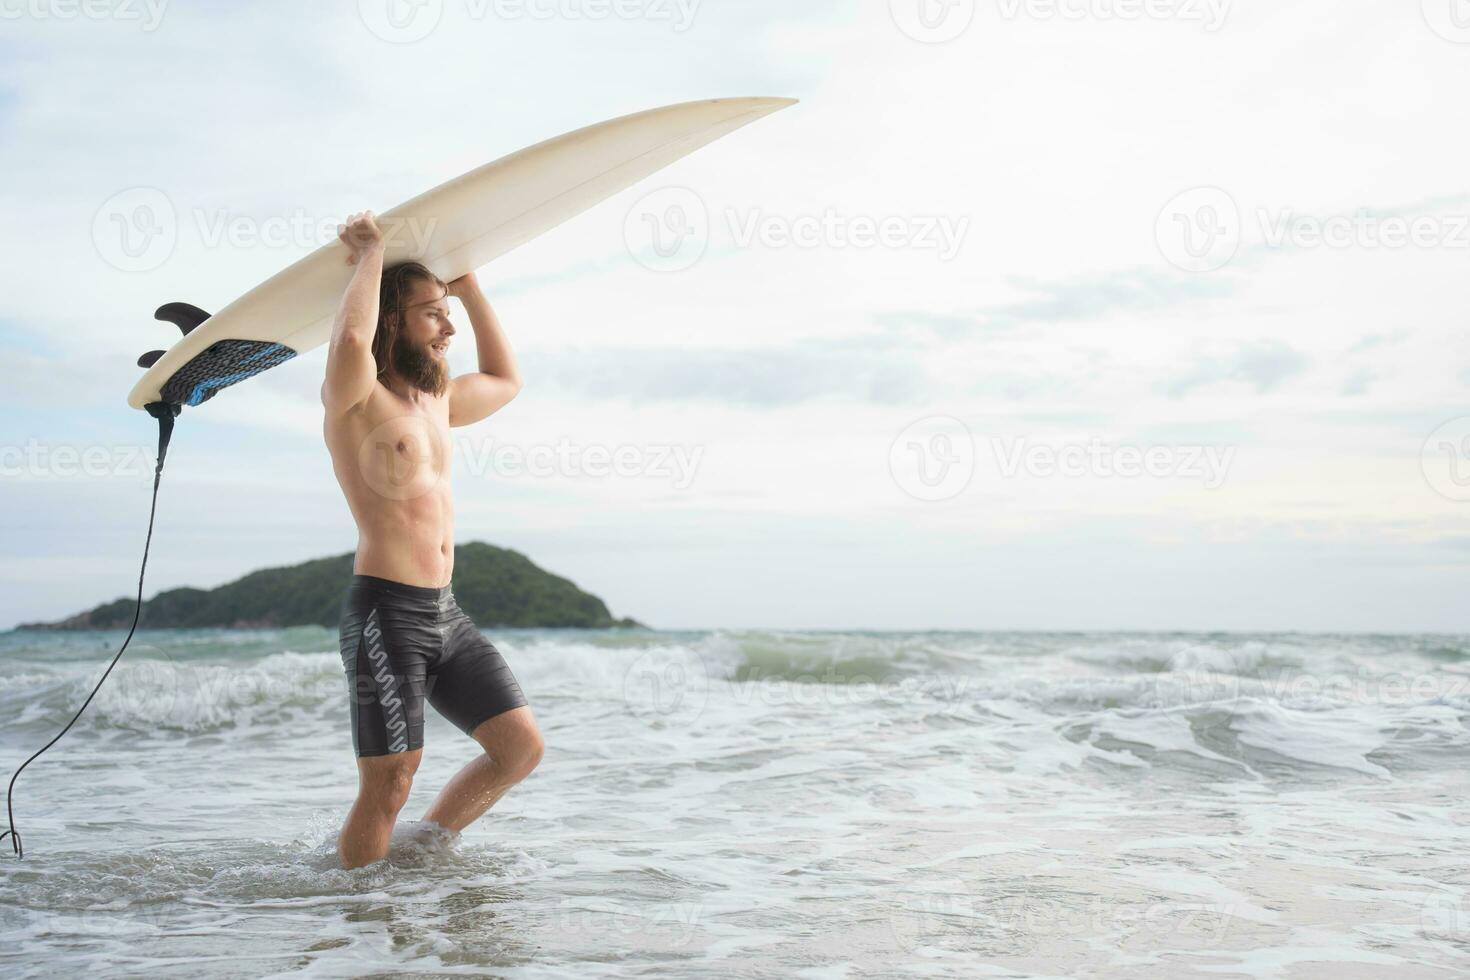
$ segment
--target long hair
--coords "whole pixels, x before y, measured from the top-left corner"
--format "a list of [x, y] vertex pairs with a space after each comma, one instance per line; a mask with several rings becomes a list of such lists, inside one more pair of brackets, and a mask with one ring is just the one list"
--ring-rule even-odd
[[378, 321], [372, 344], [372, 351], [379, 379], [387, 374], [392, 363], [392, 353], [403, 324], [404, 309], [415, 283], [419, 281], [430, 282], [447, 290], [446, 284], [430, 270], [418, 262], [409, 261], [385, 269], [381, 278]]

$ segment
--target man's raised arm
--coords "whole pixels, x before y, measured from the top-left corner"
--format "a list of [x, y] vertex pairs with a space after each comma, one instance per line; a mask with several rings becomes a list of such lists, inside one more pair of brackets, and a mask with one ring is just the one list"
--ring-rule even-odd
[[383, 267], [383, 237], [374, 220], [372, 211], [350, 215], [346, 225], [339, 225], [339, 238], [350, 248], [349, 263], [358, 266], [344, 295], [333, 326], [329, 347], [325, 381], [321, 390], [322, 402], [329, 415], [341, 415], [364, 403], [376, 384], [377, 371], [372, 349], [379, 313], [379, 297]]
[[481, 289], [475, 275], [470, 273], [448, 284], [448, 292], [460, 299], [469, 315], [476, 341], [479, 371], [452, 379], [449, 393], [449, 425], [464, 426], [478, 422], [503, 407], [519, 393], [522, 383], [517, 364], [507, 338], [488, 300]]

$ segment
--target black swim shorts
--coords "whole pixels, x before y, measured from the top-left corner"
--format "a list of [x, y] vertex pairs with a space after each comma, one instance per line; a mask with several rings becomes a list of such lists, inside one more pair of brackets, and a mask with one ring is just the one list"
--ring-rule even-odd
[[459, 607], [449, 585], [442, 588], [412, 586], [372, 576], [354, 574], [341, 607], [340, 651], [349, 687], [354, 749], [358, 757], [395, 754], [423, 747], [424, 700], [467, 735], [485, 720], [528, 703], [503, 656]]

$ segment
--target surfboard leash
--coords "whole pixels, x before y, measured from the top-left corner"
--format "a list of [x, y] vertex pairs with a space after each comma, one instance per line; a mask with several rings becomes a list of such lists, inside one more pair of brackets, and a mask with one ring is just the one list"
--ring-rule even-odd
[[13, 804], [13, 794], [16, 781], [27, 766], [59, 741], [80, 718], [118, 662], [131, 640], [140, 620], [143, 600], [143, 584], [154, 525], [161, 475], [167, 450], [173, 431], [175, 419], [181, 412], [182, 406], [175, 402], [160, 401], [147, 404], [144, 409], [159, 421], [159, 440], [148, 527], [139, 575], [135, 614], [126, 638], [92, 691], [73, 717], [55, 737], [19, 766], [11, 778], [7, 792], [7, 810], [10, 829], [0, 835], [0, 842], [7, 837], [12, 838], [13, 851], [18, 859], [23, 859], [24, 853], [21, 837], [15, 823]]

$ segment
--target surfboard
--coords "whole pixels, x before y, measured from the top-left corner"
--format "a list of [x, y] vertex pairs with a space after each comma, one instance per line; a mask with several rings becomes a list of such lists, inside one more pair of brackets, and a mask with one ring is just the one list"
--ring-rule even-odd
[[[583, 128], [511, 154], [447, 182], [377, 216], [386, 236], [385, 266], [409, 260], [421, 262], [446, 282], [475, 270], [715, 140], [796, 102], [785, 98], [726, 98], [685, 103], [641, 112]], [[127, 399], [138, 410], [156, 402], [195, 407], [224, 389], [327, 342], [339, 302], [353, 273], [346, 245], [336, 240], [291, 265], [212, 315], [187, 303], [168, 303], [158, 309], [154, 318], [175, 324], [184, 336], [165, 351], [150, 351], [138, 359], [146, 370]]]

